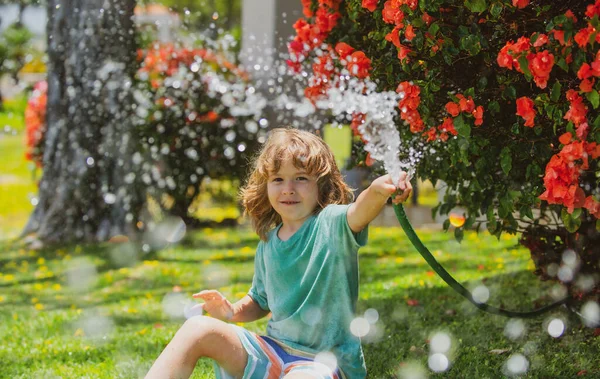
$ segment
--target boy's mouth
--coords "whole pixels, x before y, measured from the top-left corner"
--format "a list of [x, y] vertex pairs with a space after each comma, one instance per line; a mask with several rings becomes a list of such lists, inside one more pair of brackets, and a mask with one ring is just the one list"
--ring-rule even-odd
[[287, 205], [292, 205], [300, 203], [299, 201], [283, 201], [280, 203]]

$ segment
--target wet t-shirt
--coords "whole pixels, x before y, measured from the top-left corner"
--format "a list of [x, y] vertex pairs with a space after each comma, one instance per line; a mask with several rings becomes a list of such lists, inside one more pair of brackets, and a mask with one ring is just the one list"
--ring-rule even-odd
[[353, 233], [348, 224], [346, 215], [350, 205], [329, 205], [317, 215], [310, 217], [287, 241], [282, 241], [277, 235], [281, 225], [269, 232], [267, 242], [260, 241], [255, 258], [255, 273], [249, 294], [263, 309], [271, 311], [272, 315], [267, 327], [267, 335], [277, 339], [295, 348], [314, 354], [325, 351], [333, 353], [338, 361], [338, 365], [349, 378], [365, 378], [366, 370], [360, 340], [350, 332], [350, 324], [354, 317], [358, 295], [358, 249], [366, 244], [368, 235], [367, 228], [357, 234]]

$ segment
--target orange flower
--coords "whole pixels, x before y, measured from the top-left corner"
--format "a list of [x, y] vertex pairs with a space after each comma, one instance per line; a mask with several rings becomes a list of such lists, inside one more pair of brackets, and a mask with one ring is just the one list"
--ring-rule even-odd
[[524, 8], [529, 4], [529, 0], [512, 0], [512, 5], [520, 9]]
[[445, 106], [446, 109], [449, 114], [454, 117], [458, 116], [460, 112], [460, 109], [458, 104], [454, 102], [448, 102]]
[[343, 42], [338, 42], [340, 43], [337, 43], [334, 49], [340, 58], [346, 60], [347, 56], [353, 53], [355, 49]]
[[458, 135], [458, 133], [455, 128], [453, 123], [453, 119], [448, 117], [446, 117], [443, 122], [439, 127], [438, 125], [438, 130], [443, 133], [448, 133], [454, 135]]
[[586, 10], [585, 15], [591, 19], [592, 18], [596, 15], [600, 16], [600, 1], [597, 0], [594, 4], [592, 4], [588, 5]]
[[408, 25], [405, 30], [405, 37], [408, 41], [412, 41], [416, 35], [414, 32], [413, 26], [412, 25]]
[[429, 26], [435, 19], [434, 17], [430, 16], [427, 12], [423, 12], [422, 19], [426, 24], [427, 25]]
[[311, 9], [312, 1], [313, 0], [301, 0], [301, 1], [303, 8], [303, 13], [305, 17], [309, 18], [313, 16], [313, 13]]
[[483, 106], [479, 105], [472, 113], [475, 119], [474, 124], [475, 126], [479, 126], [483, 124], [483, 110], [484, 112]]
[[364, 52], [360, 51], [356, 51], [350, 55], [347, 64], [347, 68], [350, 73], [358, 78], [364, 78], [368, 77], [371, 69], [371, 60], [366, 56]]
[[428, 138], [427, 139], [426, 142], [430, 142], [435, 140], [436, 138], [436, 128], [434, 127], [432, 127], [427, 130], [427, 131], [423, 133], [423, 136]]
[[570, 103], [569, 109], [563, 118], [574, 123], [577, 126], [583, 122], [587, 121], [586, 117], [588, 112], [587, 108], [583, 102], [583, 98], [574, 90], [567, 90], [567, 99]]
[[533, 45], [534, 47], [538, 47], [542, 46], [548, 42], [548, 38], [547, 35], [540, 33], [538, 36], [538, 37]]
[[400, 7], [403, 4], [398, 0], [387, 0], [382, 11], [382, 15], [383, 21], [389, 24], [393, 24], [397, 26], [403, 27], [403, 21], [405, 16]]
[[398, 49], [402, 46], [400, 42], [399, 32], [400, 28], [399, 27], [395, 27], [392, 31], [385, 36], [385, 40], [386, 40], [393, 43]]
[[412, 52], [412, 50], [403, 45], [400, 45], [399, 47], [397, 56], [398, 58], [401, 62], [405, 59], [407, 59], [408, 54], [411, 52]]
[[371, 12], [373, 12], [376, 10], [379, 0], [362, 0], [362, 7], [367, 9]]
[[559, 142], [564, 145], [566, 145], [570, 143], [572, 138], [572, 133], [568, 132], [566, 132], [559, 137]]
[[583, 207], [588, 210], [588, 212], [592, 215], [597, 219], [600, 219], [600, 202], [596, 201], [593, 197], [594, 196], [589, 196], [585, 199]]
[[533, 127], [534, 125], [534, 120], [536, 113], [533, 100], [525, 96], [520, 98], [516, 100], [517, 110], [516, 114], [521, 117], [526, 121], [524, 126]]
[[583, 49], [586, 49], [587, 44], [589, 43], [590, 35], [594, 32], [594, 28], [590, 26], [586, 28], [581, 29], [576, 33], [574, 37], [575, 42]]
[[554, 64], [554, 56], [546, 50], [534, 54], [530, 54], [526, 57], [529, 63], [528, 66], [534, 78], [534, 81], [538, 87], [542, 89], [546, 88], [550, 73]]
[[460, 110], [464, 112], [471, 113], [475, 110], [475, 104], [471, 96], [469, 96], [467, 100], [462, 94], [458, 94], [456, 95], [459, 99], [459, 104]]
[[595, 80], [593, 77], [592, 80], [586, 79], [583, 80], [580, 84], [580, 90], [585, 93], [593, 92], [592, 91]]

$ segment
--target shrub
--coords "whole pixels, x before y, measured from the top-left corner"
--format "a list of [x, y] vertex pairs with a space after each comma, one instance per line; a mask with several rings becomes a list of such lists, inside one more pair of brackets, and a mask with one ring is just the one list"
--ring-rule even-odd
[[[446, 182], [447, 189], [444, 199], [433, 211], [445, 216], [458, 206], [465, 209], [466, 222], [454, 232], [459, 241], [465, 228], [486, 226], [489, 232], [499, 237], [503, 232], [522, 233], [522, 243], [529, 248], [539, 273], [562, 281], [572, 293], [579, 295], [597, 291], [600, 254], [598, 239], [600, 208], [599, 195], [600, 117], [597, 111], [600, 101], [597, 79], [600, 75], [599, 28], [600, 3], [515, 0], [432, 0], [348, 0], [303, 0], [304, 16], [293, 25], [298, 34], [289, 45], [291, 58], [288, 63], [294, 70], [309, 70], [309, 82], [305, 94], [313, 100], [325, 97], [334, 77], [345, 69], [352, 76], [374, 80], [378, 91], [396, 90], [405, 94], [398, 104], [397, 126], [404, 145], [426, 144], [415, 173], [423, 179]], [[576, 259], [565, 259], [562, 254], [567, 248], [576, 251]], [[357, 131], [363, 115], [355, 114], [352, 125]], [[444, 225], [450, 227], [449, 218]]]

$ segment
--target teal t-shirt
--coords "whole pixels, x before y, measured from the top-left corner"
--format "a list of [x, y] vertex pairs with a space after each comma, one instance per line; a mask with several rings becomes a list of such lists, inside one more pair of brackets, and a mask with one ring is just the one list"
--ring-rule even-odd
[[358, 293], [358, 249], [366, 244], [368, 235], [367, 228], [355, 235], [348, 225], [346, 215], [349, 205], [329, 205], [317, 215], [311, 217], [286, 241], [281, 241], [277, 235], [281, 224], [268, 233], [266, 242], [261, 241], [258, 246], [255, 259], [255, 272], [249, 295], [261, 308], [271, 311], [272, 315], [267, 327], [267, 335], [277, 339], [295, 348], [314, 354], [324, 351], [330, 351], [336, 356], [339, 366], [347, 377], [352, 379], [365, 378], [366, 370], [360, 340], [350, 332], [350, 323], [354, 319]]

